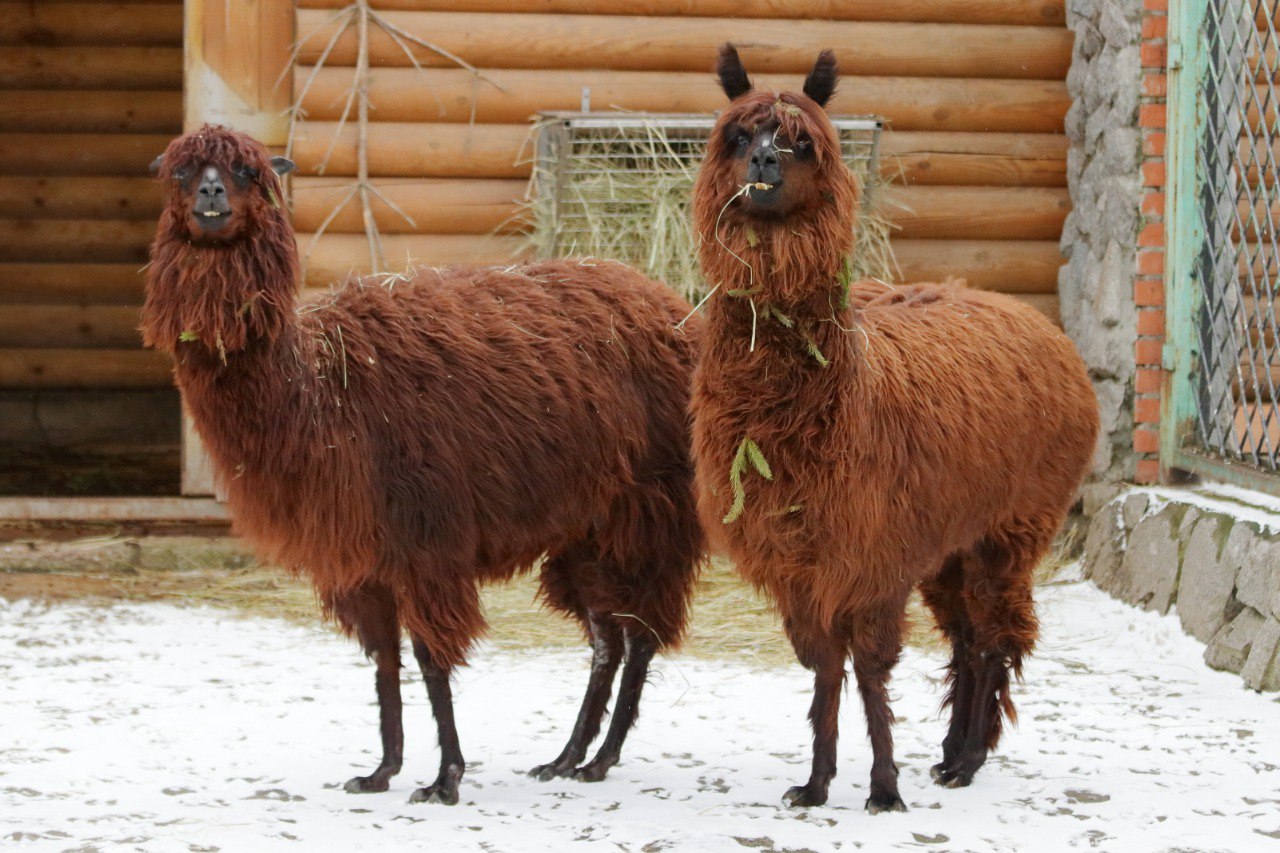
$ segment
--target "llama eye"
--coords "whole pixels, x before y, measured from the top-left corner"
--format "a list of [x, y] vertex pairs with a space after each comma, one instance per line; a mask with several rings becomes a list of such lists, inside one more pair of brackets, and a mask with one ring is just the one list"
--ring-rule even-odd
[[744, 147], [750, 143], [750, 137], [744, 133], [739, 132], [734, 138], [735, 144], [740, 147]]
[[797, 140], [793, 145], [799, 150], [806, 150], [810, 148], [812, 144], [810, 140], [801, 138]]
[[253, 180], [257, 178], [259, 173], [256, 168], [248, 166], [240, 166], [234, 170], [235, 176], [243, 181]]
[[184, 182], [189, 178], [191, 173], [189, 169], [176, 169], [173, 173], [173, 178], [180, 182]]

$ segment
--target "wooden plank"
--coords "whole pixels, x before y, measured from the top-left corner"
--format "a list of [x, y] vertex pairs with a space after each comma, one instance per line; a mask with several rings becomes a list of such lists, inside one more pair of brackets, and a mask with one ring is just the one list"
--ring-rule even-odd
[[892, 246], [903, 281], [940, 281], [952, 277], [964, 279], [972, 287], [1009, 293], [1055, 293], [1058, 270], [1063, 262], [1057, 241], [943, 240], [894, 240]]
[[161, 186], [151, 178], [91, 177], [68, 176], [62, 177], [39, 177], [7, 176], [0, 180], [0, 218], [29, 219], [135, 219], [156, 220], [161, 209]]
[[[1061, 26], [1065, 24], [1065, 4], [1059, 0], [874, 0], [377, 0], [379, 10], [628, 15], [692, 17], [782, 18], [866, 21], [887, 21]], [[348, 5], [347, 0], [299, 0], [299, 8], [336, 10]]]
[[[410, 219], [375, 198], [373, 204], [375, 218], [382, 233], [467, 234], [488, 234], [496, 230], [507, 233], [519, 230], [526, 222], [522, 205], [528, 184], [522, 180], [385, 179], [375, 182], [375, 187]], [[301, 178], [293, 180], [292, 203], [295, 228], [303, 232], [314, 232], [335, 207], [349, 198], [350, 178]], [[327, 233], [363, 233], [364, 227], [359, 202], [349, 200], [328, 226]]]
[[890, 180], [911, 185], [966, 185], [1066, 187], [1067, 137], [1056, 134], [909, 132], [889, 130], [883, 134], [880, 147], [881, 174]]
[[42, 47], [8, 47], [0, 52], [0, 88], [52, 89], [161, 89], [182, 90], [182, 48], [128, 47], [100, 46]]
[[70, 91], [0, 90], [0, 132], [55, 132], [161, 134], [175, 135], [181, 132], [182, 91]]
[[109, 220], [28, 220], [0, 219], [0, 254], [6, 261], [35, 262], [83, 261], [144, 264], [148, 261], [149, 245], [156, 229], [156, 222], [148, 220], [131, 221]]
[[[522, 123], [538, 112], [579, 109], [587, 88], [593, 110], [711, 113], [724, 108], [724, 95], [708, 73], [580, 70], [486, 70], [494, 85], [479, 82], [468, 71], [457, 69], [374, 68], [370, 73], [370, 100], [377, 122]], [[1071, 101], [1062, 81], [843, 76], [831, 106], [832, 112], [883, 115], [896, 130], [1040, 132], [1059, 133]], [[335, 121], [341, 117], [351, 79], [350, 69], [326, 67], [317, 70], [301, 106], [310, 121]], [[755, 77], [757, 86], [799, 91], [804, 79], [800, 75], [770, 74]], [[301, 66], [296, 72], [295, 88], [301, 92], [315, 69]]]
[[0, 521], [13, 522], [134, 522], [157, 521], [199, 523], [226, 523], [231, 519], [224, 505], [210, 498], [169, 498], [163, 497], [73, 498], [8, 497], [0, 499]]
[[149, 163], [164, 150], [171, 138], [166, 134], [125, 134], [95, 135], [64, 133], [0, 133], [0, 174], [35, 176], [113, 176], [147, 178]]
[[182, 8], [171, 4], [71, 3], [11, 2], [0, 4], [0, 44], [54, 47], [74, 45], [182, 46]]
[[0, 347], [33, 349], [52, 348], [60, 349], [69, 348], [120, 349], [141, 348], [138, 308], [130, 306], [101, 306], [85, 307], [62, 305], [9, 305], [0, 312]]
[[[385, 235], [382, 240], [389, 271], [398, 272], [412, 266], [445, 266], [506, 263], [519, 258], [527, 245], [522, 238], [505, 236], [483, 236]], [[299, 250], [305, 255], [310, 247], [310, 254], [306, 257], [304, 275], [305, 297], [311, 299], [325, 293], [331, 285], [342, 282], [354, 273], [362, 274], [370, 270], [368, 245], [364, 235], [344, 234], [326, 234], [311, 248], [312, 234], [298, 234]]]
[[103, 389], [110, 388], [163, 388], [172, 386], [172, 367], [168, 358], [152, 350], [83, 349], [0, 349], [0, 388], [14, 389], [63, 388]]
[[144, 280], [139, 263], [96, 264], [92, 263], [16, 263], [0, 262], [0, 303], [19, 303], [132, 305], [141, 304]]
[[[834, 47], [844, 74], [934, 77], [980, 77], [1063, 80], [1070, 65], [1073, 36], [1066, 28], [795, 20], [522, 14], [518, 15], [413, 11], [383, 13], [386, 20], [416, 36], [425, 39], [481, 68], [596, 68], [709, 72], [720, 44], [731, 40], [740, 46], [746, 66], [755, 73], [807, 73], [820, 49]], [[326, 10], [304, 10], [298, 12], [299, 62], [312, 64], [341, 24]], [[376, 27], [370, 31], [370, 60], [373, 66], [412, 66], [411, 60], [386, 32]], [[351, 27], [339, 38], [329, 61], [335, 65], [354, 65], [356, 33]], [[451, 61], [425, 49], [417, 50], [418, 61], [427, 66], [449, 66]]]
[[906, 187], [890, 189], [886, 194], [882, 210], [895, 227], [893, 239], [1056, 240], [1061, 236], [1064, 221], [1071, 208], [1070, 196], [1066, 189], [965, 187]]

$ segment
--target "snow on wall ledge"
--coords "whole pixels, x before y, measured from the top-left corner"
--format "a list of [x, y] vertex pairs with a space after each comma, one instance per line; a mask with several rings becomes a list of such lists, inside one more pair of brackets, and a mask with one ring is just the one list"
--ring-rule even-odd
[[1084, 569], [1093, 582], [1121, 601], [1163, 614], [1175, 609], [1185, 631], [1207, 644], [1204, 661], [1214, 668], [1240, 673], [1247, 685], [1257, 690], [1280, 691], [1280, 502], [1260, 494], [1224, 485], [1188, 490], [1152, 487], [1127, 490], [1104, 505], [1092, 518], [1085, 546]]

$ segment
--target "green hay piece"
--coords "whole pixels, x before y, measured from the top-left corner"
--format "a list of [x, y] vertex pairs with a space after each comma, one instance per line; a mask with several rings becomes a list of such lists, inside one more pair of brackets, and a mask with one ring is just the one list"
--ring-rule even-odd
[[748, 226], [746, 230], [746, 236], [749, 246], [753, 248], [758, 247], [760, 240], [753, 227]]
[[275, 193], [273, 188], [268, 187], [267, 191], [270, 202], [275, 209], [280, 209], [281, 205]]
[[804, 338], [808, 353], [823, 367], [827, 367], [830, 362], [823, 354], [811, 336], [805, 334]]
[[779, 322], [785, 329], [792, 329], [795, 325], [793, 320], [774, 306], [767, 306], [765, 310], [766, 316], [771, 316]]
[[731, 524], [740, 517], [745, 507], [746, 496], [742, 478], [749, 465], [758, 474], [766, 480], [773, 481], [773, 476], [770, 466], [758, 446], [749, 437], [743, 439], [739, 446], [732, 463], [729, 476], [730, 484], [734, 499], [729, 511], [721, 521], [725, 524]]
[[199, 341], [199, 336], [195, 331], [189, 330], [183, 330], [179, 336], [179, 341], [188, 342]]

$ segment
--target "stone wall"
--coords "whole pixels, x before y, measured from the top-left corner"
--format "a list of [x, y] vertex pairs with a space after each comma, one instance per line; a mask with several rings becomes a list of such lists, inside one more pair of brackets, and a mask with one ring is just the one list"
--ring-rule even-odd
[[1262, 690], [1280, 690], [1280, 503], [1238, 490], [1222, 489], [1217, 492], [1138, 488], [1118, 495], [1092, 517], [1083, 558], [1086, 572], [1097, 585], [1123, 601], [1162, 614], [1175, 611], [1185, 630], [1206, 644], [1205, 660], [1212, 667], [1241, 674], [1247, 686]]
[[1074, 55], [1066, 83], [1073, 102], [1065, 121], [1069, 144], [1067, 170], [1073, 208], [1065, 224], [1060, 246], [1067, 262], [1059, 272], [1059, 292], [1062, 321], [1088, 366], [1099, 399], [1103, 434], [1094, 460], [1093, 473], [1099, 480], [1131, 480], [1134, 475], [1133, 437], [1136, 321], [1134, 293], [1142, 195], [1142, 139], [1138, 124], [1143, 73], [1140, 52], [1144, 12], [1143, 0], [1067, 0], [1067, 23], [1075, 34]]

